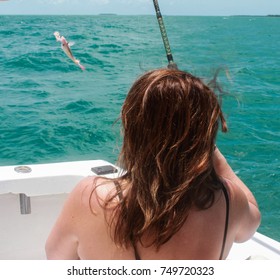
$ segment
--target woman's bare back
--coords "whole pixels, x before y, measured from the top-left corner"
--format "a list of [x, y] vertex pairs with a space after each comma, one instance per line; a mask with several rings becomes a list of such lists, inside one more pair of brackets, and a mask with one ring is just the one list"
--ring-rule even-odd
[[[107, 196], [116, 192], [115, 185], [111, 182], [102, 183], [94, 191], [96, 181], [94, 177], [88, 177], [79, 184], [69, 196], [61, 215], [49, 238], [46, 248], [49, 252], [53, 251], [51, 248], [52, 244], [61, 248], [53, 254], [49, 253], [48, 258], [61, 259], [65, 258], [64, 251], [70, 251], [62, 247], [71, 245], [70, 248], [77, 253], [72, 253], [70, 258], [91, 259], [135, 259], [135, 254], [133, 246], [127, 249], [117, 247], [111, 238], [109, 225], [105, 217], [104, 211], [110, 211], [101, 206]], [[226, 223], [226, 201], [224, 193], [221, 190], [216, 192], [215, 201], [212, 207], [206, 210], [198, 210], [192, 209], [186, 221], [180, 230], [166, 243], [162, 245], [158, 251], [152, 247], [144, 248], [139, 242], [136, 246], [136, 249], [142, 259], [210, 259], [219, 259], [222, 249]], [[222, 258], [226, 258], [232, 245], [235, 240], [240, 221], [242, 221], [242, 205], [238, 205], [238, 201], [245, 201], [237, 197], [244, 195], [229, 182], [226, 182], [226, 189], [229, 196], [229, 213], [228, 228], [226, 236], [225, 249]], [[63, 219], [65, 225], [60, 226]], [[118, 200], [112, 203], [119, 203]]]

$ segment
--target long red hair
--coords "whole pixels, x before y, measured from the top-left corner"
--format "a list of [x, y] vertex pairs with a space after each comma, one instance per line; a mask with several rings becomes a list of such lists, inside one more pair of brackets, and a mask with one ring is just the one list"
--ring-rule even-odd
[[143, 236], [149, 236], [148, 241], [146, 237], [144, 246], [154, 246], [158, 248], [167, 241], [181, 228], [188, 216], [189, 210], [193, 207], [200, 209], [206, 209], [213, 204], [215, 191], [221, 188], [221, 183], [213, 168], [212, 156], [219, 123], [221, 123], [222, 131], [228, 130], [217, 98], [214, 92], [198, 78], [180, 70], [158, 69], [144, 74], [133, 84], [126, 98], [122, 108], [121, 115], [123, 130], [123, 143], [119, 161], [120, 165], [126, 172], [118, 181], [125, 182], [124, 186], [129, 186], [123, 200], [115, 209], [112, 220], [113, 238], [116, 243], [127, 248], [132, 243], [143, 242]]

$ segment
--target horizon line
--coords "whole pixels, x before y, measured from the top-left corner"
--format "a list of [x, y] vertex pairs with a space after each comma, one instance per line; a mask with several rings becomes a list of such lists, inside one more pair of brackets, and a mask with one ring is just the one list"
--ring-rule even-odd
[[[126, 14], [108, 13], [88, 14], [39, 14], [23, 14], [19, 13], [9, 14], [1, 14], [0, 12], [0, 16], [107, 16], [154, 16], [154, 14]], [[263, 17], [280, 17], [280, 14], [248, 14], [218, 15], [198, 15], [184, 14], [186, 15], [180, 14], [163, 14], [163, 16], [185, 16], [204, 17], [239, 17], [237, 16], [244, 17], [248, 16]]]

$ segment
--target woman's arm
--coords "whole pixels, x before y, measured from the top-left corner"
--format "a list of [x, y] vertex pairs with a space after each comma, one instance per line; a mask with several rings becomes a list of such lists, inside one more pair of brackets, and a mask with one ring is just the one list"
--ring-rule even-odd
[[230, 166], [227, 161], [217, 147], [214, 152], [214, 167], [217, 174], [218, 175], [232, 182], [235, 187], [233, 188], [235, 191], [235, 199], [237, 202], [239, 209], [242, 209], [242, 217], [240, 217], [240, 225], [236, 237], [236, 242], [242, 242], [248, 240], [256, 231], [260, 224], [261, 216], [256, 199], [248, 187], [244, 183], [235, 173]]
[[79, 225], [79, 221], [81, 212], [82, 204], [82, 191], [84, 188], [83, 180], [81, 183], [77, 185], [74, 189], [68, 196], [61, 212], [55, 224], [52, 229], [50, 234], [46, 242], [45, 248], [47, 259], [66, 260], [68, 259], [71, 260], [79, 259], [78, 252], [78, 238], [76, 232], [77, 225]]

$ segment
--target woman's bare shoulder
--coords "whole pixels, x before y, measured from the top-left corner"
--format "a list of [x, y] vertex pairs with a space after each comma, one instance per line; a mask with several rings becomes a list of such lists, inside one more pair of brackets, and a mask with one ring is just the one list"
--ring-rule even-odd
[[[81, 180], [76, 186], [73, 190], [70, 195], [70, 201], [72, 197], [77, 202], [72, 204], [77, 205], [82, 204], [83, 207], [88, 208], [92, 208], [96, 210], [100, 208], [104, 208], [106, 202], [110, 197], [114, 195], [115, 191], [114, 183], [110, 180], [105, 178], [92, 176], [90, 176]], [[76, 200], [81, 200], [79, 201]]]
[[258, 207], [250, 202], [247, 197], [244, 191], [238, 186], [229, 180], [225, 178], [225, 185], [230, 197], [230, 215], [233, 225], [236, 230], [235, 242], [243, 242], [249, 239], [256, 231], [260, 223], [260, 213]]
[[229, 195], [231, 214], [234, 218], [239, 219], [242, 217], [244, 212], [247, 211], [248, 205], [248, 201], [245, 194], [244, 193], [238, 186], [231, 181], [227, 179], [223, 178], [223, 183]]
[[48, 258], [55, 259], [73, 259], [77, 258], [77, 249], [83, 241], [82, 235], [83, 237], [88, 232], [94, 233], [97, 228], [102, 228], [104, 217], [104, 209], [101, 204], [101, 201], [106, 197], [109, 186], [104, 179], [102, 179], [95, 177], [87, 177], [78, 182], [78, 183], [69, 194], [65, 202], [61, 212], [50, 234], [46, 243], [46, 251]]

